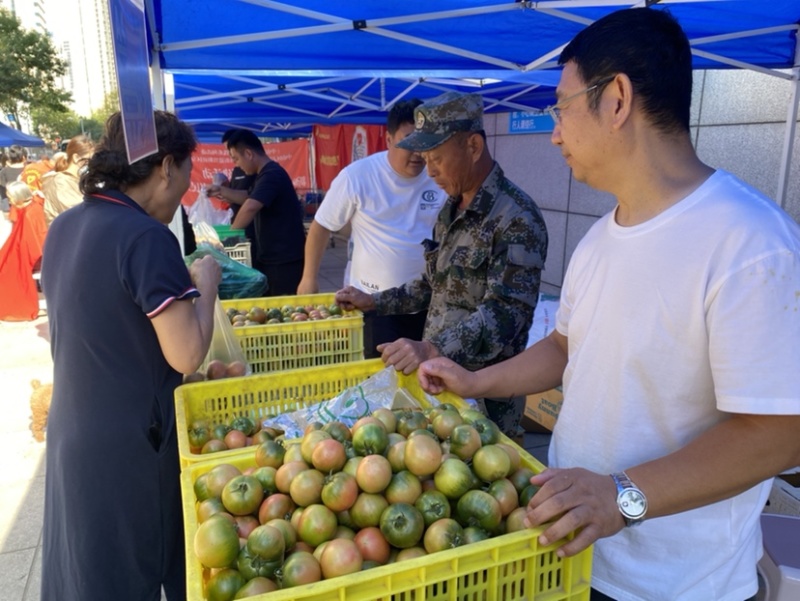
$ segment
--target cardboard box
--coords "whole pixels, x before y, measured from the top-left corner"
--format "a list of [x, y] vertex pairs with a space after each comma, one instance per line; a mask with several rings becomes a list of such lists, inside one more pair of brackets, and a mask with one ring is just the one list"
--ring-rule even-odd
[[528, 432], [548, 432], [552, 431], [558, 416], [563, 400], [563, 393], [561, 387], [558, 387], [545, 392], [527, 396], [523, 415], [521, 423], [522, 428]]
[[764, 513], [777, 514], [791, 516], [800, 516], [800, 474], [787, 475], [779, 476], [774, 479], [773, 485]]

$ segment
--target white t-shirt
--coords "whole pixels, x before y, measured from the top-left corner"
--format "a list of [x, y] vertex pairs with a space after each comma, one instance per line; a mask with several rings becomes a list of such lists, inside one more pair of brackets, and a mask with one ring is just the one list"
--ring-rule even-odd
[[[724, 171], [717, 171], [692, 194], [645, 224], [620, 228], [611, 212], [593, 226], [573, 254], [565, 279], [555, 327], [568, 338], [569, 360], [564, 376], [565, 399], [552, 439], [549, 459], [552, 467], [584, 467], [599, 473], [612, 473], [672, 453], [732, 413], [800, 414], [800, 227], [767, 198]], [[771, 487], [768, 481], [734, 497], [702, 508], [650, 520], [595, 543], [592, 586], [620, 601], [741, 601], [756, 593], [756, 563], [762, 552], [759, 517]]]
[[395, 172], [388, 162], [388, 152], [384, 151], [356, 161], [341, 171], [333, 181], [315, 216], [315, 220], [328, 230], [338, 231], [350, 221], [352, 252], [348, 284], [366, 292], [375, 292], [401, 285], [419, 277], [425, 267], [421, 241], [431, 237], [434, 224], [447, 196], [424, 171], [416, 178], [405, 178]]

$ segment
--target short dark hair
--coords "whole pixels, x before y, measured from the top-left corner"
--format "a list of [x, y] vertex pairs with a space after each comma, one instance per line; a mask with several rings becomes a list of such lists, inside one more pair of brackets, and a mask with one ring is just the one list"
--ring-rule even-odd
[[235, 131], [237, 131], [236, 129], [232, 128], [233, 129], [229, 129], [224, 132], [221, 139], [221, 143], [226, 144], [228, 140]]
[[9, 162], [13, 163], [17, 163], [23, 160], [27, 157], [27, 151], [19, 145], [13, 145], [9, 147], [8, 158]]
[[103, 136], [95, 148], [95, 152], [88, 163], [88, 171], [81, 179], [81, 189], [86, 195], [109, 190], [120, 190], [143, 181], [148, 178], [154, 169], [161, 165], [165, 157], [172, 156], [177, 165], [181, 166], [185, 160], [189, 159], [196, 148], [197, 142], [192, 128], [170, 112], [155, 110], [154, 116], [158, 146], [158, 152], [143, 158], [133, 163], [128, 163], [123, 124], [121, 114], [117, 112], [111, 115], [106, 122]]
[[394, 135], [401, 126], [406, 123], [414, 124], [414, 109], [424, 102], [417, 98], [407, 100], [399, 101], [394, 104], [387, 115], [387, 130], [390, 135]]
[[[559, 58], [559, 65], [573, 60], [582, 79], [588, 86], [622, 72], [631, 79], [634, 92], [641, 102], [642, 109], [655, 127], [667, 133], [688, 132], [692, 90], [692, 59], [689, 41], [679, 23], [667, 10], [648, 8], [635, 8], [616, 11], [596, 21], [580, 32], [564, 49]], [[589, 94], [589, 107], [597, 110], [603, 85]]]
[[[266, 155], [263, 145], [255, 133], [249, 130], [241, 129], [233, 129], [226, 132], [223, 136], [228, 149], [236, 148], [238, 150], [243, 148], [252, 150], [257, 154]], [[227, 134], [227, 139], [224, 138]]]

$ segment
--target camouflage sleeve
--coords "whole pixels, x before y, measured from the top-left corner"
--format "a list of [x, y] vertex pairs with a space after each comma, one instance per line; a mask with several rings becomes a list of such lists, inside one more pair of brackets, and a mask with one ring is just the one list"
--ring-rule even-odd
[[430, 303], [431, 295], [431, 288], [426, 277], [422, 277], [404, 284], [400, 286], [372, 294], [378, 315], [398, 315], [415, 313], [427, 309]]
[[544, 223], [529, 214], [514, 219], [496, 242], [489, 258], [486, 293], [481, 303], [465, 318], [454, 327], [446, 329], [431, 337], [430, 341], [446, 356], [460, 364], [489, 364], [518, 337], [530, 329], [534, 310], [538, 300], [539, 288], [547, 250], [547, 235]]

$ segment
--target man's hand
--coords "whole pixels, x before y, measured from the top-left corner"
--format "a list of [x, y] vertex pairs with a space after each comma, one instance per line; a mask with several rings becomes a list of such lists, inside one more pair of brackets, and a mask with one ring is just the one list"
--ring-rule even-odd
[[317, 280], [312, 278], [307, 278], [303, 277], [300, 282], [297, 289], [297, 295], [304, 295], [315, 294], [319, 292], [319, 286]]
[[476, 398], [484, 396], [478, 389], [479, 380], [474, 372], [470, 372], [450, 359], [443, 357], [437, 357], [421, 363], [418, 368], [418, 377], [421, 387], [430, 394], [437, 394], [447, 391], [452, 392], [464, 398]]
[[335, 293], [335, 301], [343, 310], [360, 310], [364, 312], [375, 309], [375, 304], [371, 295], [367, 293], [357, 289], [352, 286], [348, 286]]
[[223, 198], [222, 194], [222, 190], [223, 186], [221, 185], [213, 184], [206, 187], [206, 193], [208, 197], [213, 198]]
[[616, 486], [610, 476], [598, 474], [581, 468], [566, 469], [548, 469], [531, 478], [531, 483], [541, 487], [528, 504], [525, 524], [532, 528], [553, 521], [545, 529], [539, 539], [540, 545], [549, 545], [566, 538], [569, 533], [579, 530], [572, 541], [567, 542], [557, 550], [558, 557], [570, 557], [585, 549], [598, 539], [616, 534], [626, 525], [616, 505]]
[[381, 344], [377, 346], [377, 350], [382, 353], [382, 358], [385, 364], [389, 366], [394, 366], [397, 371], [401, 371], [406, 375], [410, 374], [419, 367], [421, 362], [439, 356], [438, 350], [433, 344], [428, 341], [415, 341], [405, 338], [401, 338], [393, 342]]

